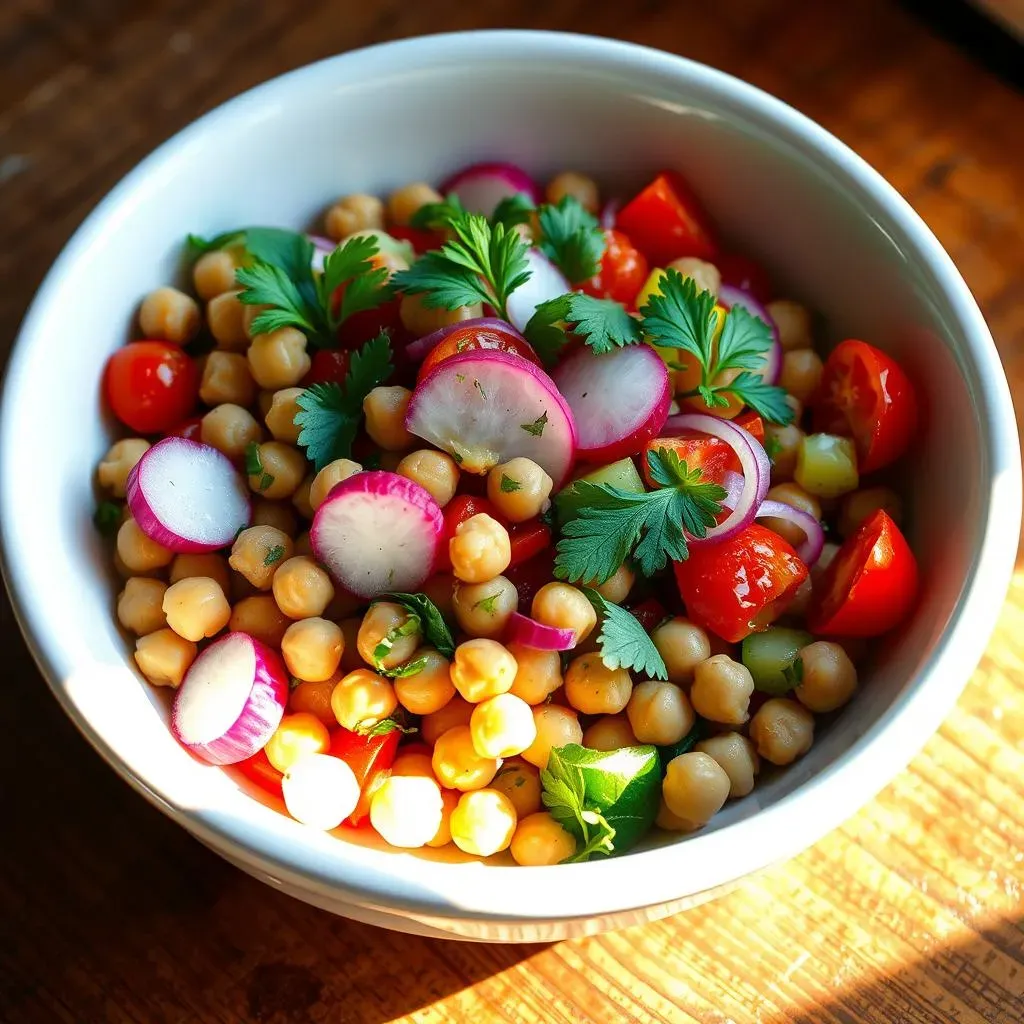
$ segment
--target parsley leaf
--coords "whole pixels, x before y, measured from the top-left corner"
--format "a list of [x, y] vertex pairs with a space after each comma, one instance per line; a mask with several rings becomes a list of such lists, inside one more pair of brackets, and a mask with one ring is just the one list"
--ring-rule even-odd
[[245, 470], [248, 477], [256, 479], [255, 489], [261, 492], [266, 490], [274, 483], [275, 477], [266, 471], [262, 461], [259, 444], [251, 441], [246, 447], [244, 454]]
[[521, 490], [523, 484], [502, 473], [499, 486], [502, 493], [511, 493]]
[[357, 726], [355, 731], [360, 735], [368, 737], [372, 737], [389, 733], [397, 730], [404, 734], [411, 734], [417, 731], [415, 727], [406, 727], [394, 719], [389, 717], [381, 720], [371, 726]]
[[605, 354], [619, 347], [640, 342], [643, 337], [643, 331], [639, 321], [628, 313], [623, 305], [610, 299], [602, 299], [580, 293], [571, 293], [540, 303], [524, 330], [524, 334], [547, 367], [556, 361], [567, 341], [567, 334], [571, 333], [583, 339], [596, 354]]
[[298, 442], [317, 471], [336, 459], [349, 457], [362, 415], [362, 403], [367, 394], [388, 379], [392, 371], [390, 341], [385, 331], [353, 353], [343, 388], [336, 383], [317, 383], [310, 386], [295, 400], [301, 411], [295, 415], [295, 425], [300, 428]]
[[516, 193], [499, 201], [490, 218], [492, 224], [501, 224], [510, 229], [520, 224], [529, 223], [536, 208], [529, 196], [524, 193]]
[[409, 268], [396, 273], [392, 279], [393, 286], [403, 293], [420, 295], [426, 307], [452, 309], [479, 302], [492, 306], [501, 318], [508, 319], [506, 304], [509, 295], [530, 278], [526, 256], [527, 246], [518, 233], [499, 224], [492, 226], [483, 216], [467, 213], [449, 220], [448, 227], [455, 237], [439, 250], [426, 253]]
[[608, 580], [630, 554], [642, 573], [649, 577], [664, 567], [667, 560], [683, 560], [688, 557], [686, 534], [701, 538], [714, 523], [726, 491], [718, 484], [702, 481], [700, 469], [688, 470], [671, 449], [648, 451], [647, 460], [652, 477], [661, 487], [656, 491], [639, 493], [627, 491], [610, 485], [578, 480], [573, 486], [581, 504], [575, 517], [562, 527], [563, 535], [556, 546], [555, 577], [575, 581], [586, 580], [598, 585]]
[[410, 225], [416, 229], [437, 230], [446, 228], [452, 220], [465, 215], [466, 211], [457, 195], [453, 193], [437, 203], [431, 203], [425, 204], [416, 211], [411, 218]]
[[486, 614], [493, 615], [496, 609], [496, 603], [500, 595], [496, 593], [479, 600], [473, 606], [474, 609], [481, 608]]
[[388, 671], [382, 664], [383, 660], [387, 657], [398, 640], [411, 636], [420, 632], [421, 624], [418, 614], [410, 613], [404, 622], [391, 628], [374, 648], [373, 654], [374, 666], [377, 671], [385, 675]]
[[533, 436], [539, 437], [543, 435], [544, 429], [548, 421], [548, 417], [546, 411], [532, 423], [526, 424], [521, 424], [520, 428]]
[[418, 617], [426, 645], [434, 647], [444, 658], [451, 659], [454, 655], [455, 645], [450, 631], [438, 608], [427, 595], [420, 593], [391, 593], [384, 596], [399, 604], [409, 613]]
[[583, 208], [576, 198], [566, 195], [556, 204], [546, 204], [539, 207], [538, 218], [541, 234], [539, 247], [566, 276], [573, 285], [597, 275], [605, 248], [605, 235], [596, 218]]
[[271, 566], [282, 559], [285, 553], [285, 548], [281, 545], [277, 545], [270, 548], [265, 556], [263, 564], [267, 567]]
[[[322, 305], [326, 311], [332, 332], [353, 314], [380, 306], [389, 296], [390, 291], [387, 286], [390, 271], [384, 266], [374, 266], [372, 259], [379, 251], [377, 240], [371, 236], [354, 236], [325, 257], [322, 279], [317, 282]], [[341, 286], [345, 285], [337, 316], [330, 311], [334, 294]]]
[[600, 618], [601, 626], [598, 641], [603, 663], [610, 669], [624, 668], [636, 671], [645, 678], [667, 680], [668, 676], [666, 665], [650, 636], [640, 623], [628, 610], [608, 601], [595, 590], [584, 586], [583, 591]]
[[186, 256], [190, 261], [194, 261], [206, 253], [220, 250], [237, 243], [244, 242], [245, 229], [236, 229], [207, 238], [190, 233], [186, 237]]
[[772, 434], [766, 437], [764, 444], [764, 448], [769, 459], [773, 464], [778, 456], [782, 451], [782, 443], [776, 435]]
[[[541, 770], [542, 802], [557, 822], [577, 837], [577, 848], [568, 861], [585, 861], [594, 853], [611, 854], [614, 850], [615, 831], [602, 815], [585, 807], [586, 792], [582, 771], [560, 757], [560, 748], [554, 748], [549, 756], [548, 768]], [[579, 839], [583, 839], [583, 847], [579, 843]]]
[[115, 501], [104, 500], [97, 503], [93, 517], [93, 522], [98, 531], [105, 537], [112, 537], [116, 535], [120, 528], [122, 520], [122, 509]]

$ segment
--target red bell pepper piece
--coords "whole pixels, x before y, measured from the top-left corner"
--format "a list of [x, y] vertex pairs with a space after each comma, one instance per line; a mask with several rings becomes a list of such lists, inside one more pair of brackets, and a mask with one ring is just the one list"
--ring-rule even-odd
[[261, 749], [251, 756], [234, 765], [246, 779], [254, 783], [267, 792], [279, 798], [282, 798], [282, 782], [283, 776], [269, 761], [265, 752]]
[[688, 256], [712, 260], [718, 252], [709, 217], [687, 183], [677, 172], [664, 171], [619, 212], [616, 223], [653, 266], [665, 266], [675, 259]]
[[316, 383], [336, 383], [344, 386], [350, 360], [351, 353], [345, 350], [319, 349], [313, 354], [310, 369], [302, 380], [300, 385], [307, 387]]
[[386, 778], [394, 759], [402, 733], [397, 729], [374, 735], [362, 735], [339, 727], [332, 733], [329, 753], [345, 761], [352, 770], [360, 787], [360, 800], [347, 822], [351, 824], [357, 824], [369, 813], [369, 804], [374, 791]]
[[645, 631], [649, 633], [668, 617], [668, 612], [661, 602], [654, 598], [649, 598], [628, 610], [638, 620]]
[[635, 247], [626, 234], [617, 230], [606, 230], [605, 234], [606, 246], [597, 275], [579, 285], [582, 291], [598, 298], [608, 298], [632, 308], [635, 300], [648, 275], [648, 263], [642, 252]]

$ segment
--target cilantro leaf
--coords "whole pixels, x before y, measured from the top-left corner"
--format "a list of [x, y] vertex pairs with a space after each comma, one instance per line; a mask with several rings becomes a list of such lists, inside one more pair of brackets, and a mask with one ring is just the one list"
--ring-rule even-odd
[[625, 668], [635, 671], [647, 678], [667, 680], [668, 676], [666, 665], [650, 636], [637, 619], [627, 610], [607, 600], [594, 589], [584, 586], [583, 591], [599, 616], [601, 626], [598, 639], [602, 660], [609, 669]]
[[784, 425], [793, 421], [794, 410], [787, 400], [787, 394], [784, 389], [767, 384], [759, 375], [743, 371], [729, 385], [715, 389], [716, 393], [722, 390], [730, 391], [765, 420]]
[[263, 564], [267, 567], [271, 566], [282, 559], [285, 553], [285, 548], [281, 545], [277, 545], [270, 548], [265, 556]]
[[421, 623], [418, 615], [410, 612], [405, 621], [398, 625], [391, 628], [377, 644], [373, 652], [374, 667], [377, 671], [385, 674], [386, 670], [382, 664], [383, 660], [387, 657], [398, 640], [411, 636], [420, 632]]
[[712, 730], [707, 720], [698, 717], [689, 732], [680, 740], [674, 744], [658, 747], [659, 757], [664, 767], [674, 758], [693, 749], [697, 743], [711, 734]]
[[355, 731], [360, 735], [368, 737], [372, 737], [389, 733], [395, 731], [399, 731], [404, 734], [411, 734], [417, 731], [415, 727], [406, 727], [393, 718], [389, 717], [381, 720], [370, 726], [357, 726]]
[[[325, 310], [332, 333], [353, 314], [379, 306], [391, 295], [388, 285], [389, 271], [384, 267], [375, 267], [371, 260], [380, 251], [376, 240], [373, 236], [364, 235], [351, 238], [325, 257], [322, 276], [316, 284], [321, 307]], [[332, 312], [333, 295], [345, 284], [345, 287], [337, 314]]]
[[236, 280], [242, 289], [238, 297], [241, 303], [269, 306], [254, 318], [251, 329], [254, 334], [269, 332], [287, 326], [294, 326], [311, 338], [323, 340], [327, 337], [328, 329], [323, 313], [287, 273], [279, 267], [257, 260], [250, 265], [236, 269]]
[[455, 645], [450, 631], [438, 608], [428, 596], [422, 593], [391, 593], [384, 596], [399, 604], [411, 615], [418, 616], [425, 643], [434, 648], [445, 658], [450, 659], [454, 656]]
[[605, 248], [605, 235], [596, 218], [583, 208], [576, 198], [566, 195], [556, 204], [545, 204], [538, 209], [538, 218], [541, 235], [539, 247], [566, 276], [573, 285], [597, 275]]
[[186, 237], [186, 257], [192, 262], [208, 252], [218, 251], [234, 244], [244, 241], [245, 229], [235, 229], [207, 238], [190, 233]]
[[490, 219], [492, 224], [501, 224], [510, 229], [520, 224], [529, 223], [536, 209], [534, 204], [526, 193], [516, 193], [500, 200], [494, 210]]
[[581, 293], [569, 293], [539, 304], [524, 330], [524, 335], [548, 367], [556, 361], [567, 341], [567, 334], [571, 333], [583, 339], [596, 354], [605, 354], [619, 347], [640, 342], [643, 337], [641, 325], [621, 304], [609, 299], [601, 299]]
[[425, 204], [414, 213], [410, 222], [412, 227], [423, 230], [437, 230], [446, 228], [452, 220], [465, 215], [466, 211], [457, 195], [453, 193], [436, 203]]
[[93, 517], [93, 522], [98, 531], [105, 537], [112, 537], [116, 535], [120, 528], [122, 520], [122, 508], [114, 501], [104, 500], [97, 503]]
[[521, 490], [522, 484], [502, 472], [499, 486], [502, 493], [512, 493]]
[[261, 492], [266, 490], [274, 483], [275, 477], [264, 469], [259, 444], [251, 441], [246, 447], [244, 454], [245, 468], [248, 477], [256, 479], [255, 489]]
[[548, 416], [546, 410], [542, 415], [532, 422], [527, 424], [520, 424], [521, 429], [534, 436], [539, 437], [543, 435], [544, 429], [548, 421]]
[[711, 292], [699, 290], [693, 277], [684, 278], [676, 269], [669, 269], [661, 280], [658, 291], [651, 294], [646, 305], [641, 308], [643, 330], [654, 343], [662, 347], [678, 348], [696, 357], [703, 367], [707, 367], [711, 361], [714, 330], [713, 322], [715, 299]]

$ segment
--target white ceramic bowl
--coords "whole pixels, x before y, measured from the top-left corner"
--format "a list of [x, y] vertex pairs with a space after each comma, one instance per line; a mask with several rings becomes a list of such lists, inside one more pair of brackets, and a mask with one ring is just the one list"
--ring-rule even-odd
[[[596, 38], [523, 32], [490, 32], [430, 37], [388, 44], [324, 61], [267, 83], [205, 116], [156, 151], [112, 191], [74, 236], [48, 275], [23, 326], [10, 364], [0, 419], [0, 510], [5, 574], [28, 641], [56, 697], [93, 745], [134, 788], [210, 847], [268, 884], [346, 916], [409, 931], [501, 940], [553, 938], [642, 920], [676, 910], [812, 843], [870, 799], [910, 758], [940, 723], [981, 655], [1005, 593], [1018, 538], [1020, 487], [1018, 444], [1007, 386], [988, 330], [964, 282], [925, 225], [882, 178], [829, 134], [779, 101], [716, 70], [650, 50]], [[310, 831], [240, 790], [226, 773], [197, 764], [171, 739], [164, 702], [135, 675], [111, 611], [113, 588], [105, 554], [91, 524], [93, 468], [113, 435], [100, 407], [98, 380], [106, 356], [125, 341], [140, 295], [174, 276], [185, 231], [210, 233], [245, 223], [308, 225], [333, 197], [358, 189], [383, 192], [413, 179], [438, 180], [458, 166], [483, 158], [514, 160], [542, 178], [565, 167], [581, 169], [624, 195], [663, 165], [681, 169], [738, 247], [774, 268], [790, 293], [826, 314], [828, 338], [868, 338], [903, 360], [925, 397], [925, 431], [911, 463], [912, 539], [924, 572], [920, 607], [850, 705], [805, 758], [717, 816], [709, 828], [681, 842], [662, 835], [627, 857], [578, 865], [530, 869], [438, 859], [358, 845]]]

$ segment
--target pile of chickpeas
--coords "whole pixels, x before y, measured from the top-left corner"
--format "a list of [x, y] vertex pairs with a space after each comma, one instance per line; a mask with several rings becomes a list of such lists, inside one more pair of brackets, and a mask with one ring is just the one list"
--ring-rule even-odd
[[[426, 645], [401, 605], [384, 599], [366, 608], [336, 587], [312, 555], [307, 525], [332, 488], [363, 468], [345, 457], [313, 473], [299, 447], [295, 415], [311, 361], [304, 334], [289, 327], [254, 336], [250, 325], [259, 308], [240, 304], [234, 275], [245, 254], [231, 248], [200, 256], [192, 271], [196, 298], [174, 288], [159, 288], [144, 299], [138, 320], [144, 336], [186, 344], [205, 326], [216, 346], [200, 358], [202, 416], [198, 437], [242, 466], [248, 446], [257, 445], [264, 472], [248, 478], [253, 495], [252, 525], [240, 533], [227, 553], [175, 554], [144, 535], [125, 507], [113, 561], [125, 582], [117, 600], [117, 619], [135, 639], [135, 662], [152, 685], [178, 688], [202, 644], [225, 630], [245, 632], [280, 652], [294, 681], [286, 714], [264, 751], [286, 780], [329, 750], [332, 729], [366, 730], [403, 708], [418, 719], [418, 734], [403, 742], [389, 774], [369, 798], [369, 822], [389, 844], [404, 848], [453, 844], [468, 853], [485, 857], [507, 849], [519, 865], [554, 864], [572, 855], [577, 841], [542, 808], [540, 776], [552, 748], [575, 742], [604, 752], [636, 744], [677, 745], [702, 717], [714, 733], [668, 763], [658, 826], [685, 833], [703, 826], [728, 800], [749, 794], [763, 761], [784, 766], [805, 753], [814, 741], [814, 714], [832, 711], [853, 696], [857, 673], [842, 645], [818, 640], [800, 651], [804, 677], [791, 696], [762, 700], [736, 650], [679, 615], [655, 627], [651, 636], [668, 669], [668, 681], [634, 680], [628, 670], [607, 668], [596, 649], [596, 612], [580, 588], [549, 581], [522, 610], [517, 589], [504, 574], [512, 555], [507, 528], [484, 513], [462, 522], [449, 544], [452, 572], [434, 575], [423, 589], [458, 629], [453, 660]], [[443, 508], [457, 495], [461, 473], [453, 459], [406, 432], [403, 419], [412, 392], [399, 385], [375, 388], [364, 401], [365, 431], [381, 451], [381, 465], [422, 485]], [[369, 195], [347, 195], [328, 211], [324, 228], [333, 240], [408, 223], [419, 207], [442, 197], [426, 184], [413, 184], [384, 201]], [[508, 523], [527, 522], [549, 507], [553, 480], [530, 459], [515, 458], [489, 472], [487, 495]], [[799, 410], [820, 377], [821, 363], [811, 348], [808, 313], [793, 303], [771, 304], [785, 350], [782, 381]], [[821, 516], [821, 504], [791, 481], [800, 427], [767, 427], [777, 451], [770, 496]], [[565, 655], [499, 641], [517, 609], [545, 625], [573, 631], [577, 646]], [[115, 442], [98, 467], [98, 483], [110, 498], [124, 500], [127, 475], [150, 446], [144, 437]], [[420, 335], [481, 312], [473, 308], [434, 311], [407, 297], [400, 308], [405, 327]], [[893, 492], [877, 488], [848, 496], [839, 512], [840, 531], [850, 529], [875, 507], [896, 508]], [[574, 193], [588, 208], [597, 209], [597, 185], [580, 175], [565, 174], [552, 181], [548, 198]], [[635, 584], [628, 563], [597, 589], [609, 602], [626, 602]], [[423, 658], [421, 672], [393, 680], [381, 672]], [[382, 640], [400, 633], [380, 663], [373, 657]], [[689, 269], [718, 287], [713, 265]], [[799, 595], [789, 617], [799, 619], [810, 586]], [[289, 806], [295, 816], [316, 825], [317, 814]], [[387, 255], [383, 264], [397, 270], [402, 259]], [[829, 544], [815, 575], [836, 552]], [[785, 536], [790, 524], [772, 526]]]

